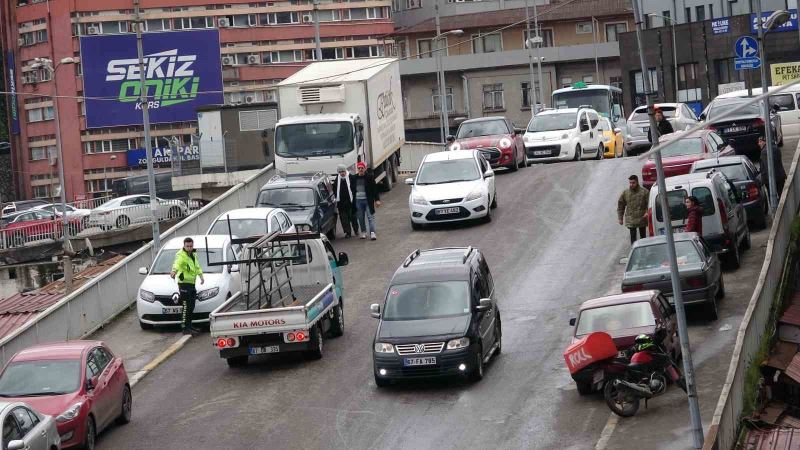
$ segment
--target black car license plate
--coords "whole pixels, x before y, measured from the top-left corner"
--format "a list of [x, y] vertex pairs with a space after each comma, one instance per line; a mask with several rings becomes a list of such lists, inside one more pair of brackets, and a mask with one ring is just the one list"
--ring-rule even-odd
[[725, 129], [725, 133], [739, 133], [744, 131], [748, 128], [745, 126], [736, 126], [732, 127], [729, 127]]
[[546, 156], [551, 154], [551, 150], [535, 150], [531, 153], [536, 156]]
[[450, 208], [440, 208], [435, 210], [435, 214], [438, 215], [443, 215], [456, 214], [460, 211], [458, 207], [452, 207]]
[[403, 363], [404, 366], [415, 366], [432, 365], [436, 365], [436, 357], [413, 357], [409, 358], [404, 358]]

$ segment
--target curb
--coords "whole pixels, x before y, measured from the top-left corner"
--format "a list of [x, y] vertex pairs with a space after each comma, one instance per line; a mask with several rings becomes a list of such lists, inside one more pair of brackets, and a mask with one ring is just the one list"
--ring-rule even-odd
[[140, 381], [157, 367], [163, 363], [180, 350], [181, 350], [192, 337], [192, 335], [184, 335], [164, 351], [153, 359], [140, 370], [133, 374], [130, 378], [129, 383], [132, 388]]

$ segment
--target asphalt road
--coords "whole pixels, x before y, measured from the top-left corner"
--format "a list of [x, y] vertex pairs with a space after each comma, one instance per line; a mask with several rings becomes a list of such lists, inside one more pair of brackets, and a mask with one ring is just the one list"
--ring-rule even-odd
[[[471, 224], [412, 232], [407, 219], [408, 186], [400, 185], [384, 196], [384, 207], [378, 211], [378, 241], [336, 240], [336, 250], [348, 252], [351, 264], [345, 268], [345, 336], [325, 341], [325, 358], [310, 363], [292, 354], [254, 359], [247, 368], [232, 370], [218, 356], [207, 336], [199, 336], [135, 387], [133, 422], [104, 432], [98, 443], [100, 449], [203, 448], [337, 449], [342, 448], [594, 448], [604, 429], [611, 433], [607, 448], [643, 448], [668, 445], [685, 446], [687, 418], [685, 398], [674, 396], [656, 399], [635, 419], [619, 425], [625, 433], [609, 428], [609, 411], [600, 397], [578, 397], [561, 355], [571, 336], [568, 320], [582, 300], [618, 291], [621, 264], [629, 248], [627, 230], [616, 223], [616, 200], [630, 173], [639, 173], [640, 162], [631, 158], [535, 166], [497, 177], [499, 207], [491, 224]], [[475, 245], [485, 252], [495, 281], [504, 328], [503, 353], [488, 366], [485, 379], [476, 384], [449, 381], [412, 383], [379, 390], [373, 383], [371, 347], [376, 321], [369, 316], [368, 305], [381, 300], [393, 271], [414, 248]], [[724, 377], [736, 328], [760, 264], [758, 249], [766, 232], [754, 233], [755, 249], [745, 256], [745, 268], [725, 275], [729, 297], [720, 305], [721, 319], [715, 322], [691, 321], [691, 336], [701, 349], [699, 383], [715, 391]], [[129, 325], [126, 339], [154, 338]], [[717, 398], [706, 398], [704, 414], [712, 410]], [[717, 331], [729, 323], [732, 331]]]

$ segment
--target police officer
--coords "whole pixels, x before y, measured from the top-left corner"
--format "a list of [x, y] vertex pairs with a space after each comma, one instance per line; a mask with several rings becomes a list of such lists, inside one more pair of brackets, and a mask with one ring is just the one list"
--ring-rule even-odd
[[195, 285], [197, 277], [200, 281], [200, 284], [204, 284], [204, 279], [201, 266], [198, 260], [197, 254], [193, 247], [193, 240], [189, 237], [185, 237], [182, 248], [176, 254], [170, 275], [172, 279], [177, 279], [179, 291], [179, 297], [182, 307], [182, 322], [183, 334], [195, 334], [200, 331], [191, 325], [191, 318], [194, 311], [197, 293]]

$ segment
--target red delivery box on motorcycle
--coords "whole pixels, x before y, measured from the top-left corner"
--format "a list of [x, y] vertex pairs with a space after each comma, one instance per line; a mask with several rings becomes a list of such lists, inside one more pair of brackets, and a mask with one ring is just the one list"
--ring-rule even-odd
[[564, 358], [571, 375], [575, 374], [583, 368], [593, 363], [617, 356], [617, 349], [611, 336], [604, 332], [594, 332], [587, 335], [570, 345], [563, 353]]

